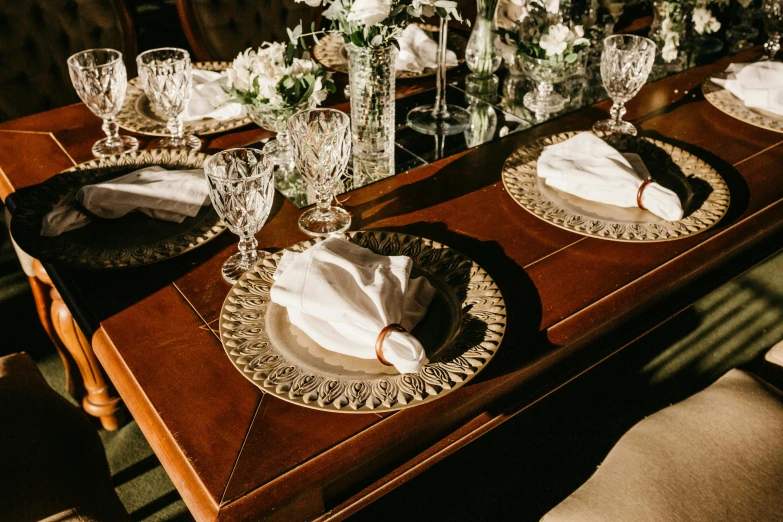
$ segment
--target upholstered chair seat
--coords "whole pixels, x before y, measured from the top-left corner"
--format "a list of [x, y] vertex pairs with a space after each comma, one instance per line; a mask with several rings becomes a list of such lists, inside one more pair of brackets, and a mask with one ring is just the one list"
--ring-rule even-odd
[[50, 388], [34, 363], [25, 353], [0, 357], [0, 520], [19, 522], [45, 521], [118, 522], [130, 520], [113, 488], [104, 450], [96, 429], [83, 412], [69, 403]]
[[736, 369], [729, 372], [702, 392], [652, 415], [638, 423], [621, 438], [592, 477], [574, 493], [543, 517], [543, 522], [659, 522], [663, 521], [712, 522], [783, 522], [783, 392], [752, 374]]

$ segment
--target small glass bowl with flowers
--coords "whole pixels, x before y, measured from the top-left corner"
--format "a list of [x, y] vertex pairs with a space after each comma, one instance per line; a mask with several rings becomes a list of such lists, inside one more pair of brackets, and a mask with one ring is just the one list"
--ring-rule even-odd
[[524, 74], [537, 83], [536, 90], [527, 93], [523, 100], [524, 106], [538, 115], [556, 113], [565, 107], [566, 100], [554, 90], [553, 84], [561, 82], [573, 75], [579, 66], [583, 66], [584, 51], [589, 47], [590, 43], [582, 26], [576, 25], [569, 26], [564, 24], [549, 12], [544, 3], [534, 0], [529, 3], [526, 11], [513, 29], [499, 30], [504, 45], [513, 51], [506, 54], [509, 68], [512, 75]]
[[248, 116], [260, 127], [277, 133], [276, 140], [266, 144], [264, 150], [281, 170], [291, 172], [295, 167], [288, 130], [288, 121], [293, 114], [320, 105], [328, 94], [336, 91], [330, 72], [325, 71], [306, 51], [301, 51], [295, 37], [288, 44], [264, 42], [257, 50], [250, 48], [238, 55], [228, 70], [228, 83], [224, 89], [232, 102], [237, 102], [245, 105]]

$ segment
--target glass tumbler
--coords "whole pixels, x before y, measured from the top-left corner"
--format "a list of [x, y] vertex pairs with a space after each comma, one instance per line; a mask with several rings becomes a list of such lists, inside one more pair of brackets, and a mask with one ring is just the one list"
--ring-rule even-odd
[[189, 103], [192, 93], [192, 73], [190, 57], [186, 50], [175, 48], [161, 48], [147, 51], [141, 54], [137, 58], [138, 71], [145, 93], [156, 110], [168, 117], [167, 128], [171, 136], [160, 141], [159, 148], [186, 150], [199, 150], [202, 142], [194, 135], [184, 135], [181, 115]]
[[330, 206], [335, 184], [344, 172], [350, 158], [351, 144], [350, 121], [348, 115], [340, 111], [329, 109], [312, 109], [295, 114], [289, 121], [289, 128], [294, 148], [294, 155], [297, 168], [315, 193], [316, 207], [304, 212], [299, 220], [299, 226], [302, 231], [311, 236], [322, 236], [347, 230], [351, 223], [351, 215], [342, 208]]
[[633, 35], [614, 35], [604, 39], [604, 48], [602, 53], [600, 70], [604, 88], [613, 101], [613, 105], [610, 112], [611, 119], [600, 121], [594, 124], [593, 131], [600, 132], [621, 133], [635, 136], [637, 131], [634, 125], [621, 119], [626, 111], [623, 105], [635, 96], [645, 83], [652, 69], [656, 52], [656, 44], [647, 38]]
[[102, 129], [107, 136], [93, 144], [92, 150], [94, 157], [102, 157], [134, 151], [138, 149], [138, 140], [131, 136], [120, 136], [115, 118], [122, 106], [127, 91], [127, 72], [120, 52], [112, 49], [91, 49], [71, 55], [67, 61], [70, 78], [79, 97], [94, 114], [103, 119]]
[[259, 254], [264, 255], [268, 253], [257, 250], [258, 243], [254, 236], [266, 222], [273, 204], [275, 191], [274, 186], [273, 162], [262, 150], [248, 148], [237, 148], [223, 151], [211, 156], [205, 163], [204, 168], [209, 187], [209, 192], [212, 204], [219, 216], [231, 231], [239, 236], [238, 252], [227, 259], [222, 266], [222, 277], [230, 283], [234, 283], [259, 260]]

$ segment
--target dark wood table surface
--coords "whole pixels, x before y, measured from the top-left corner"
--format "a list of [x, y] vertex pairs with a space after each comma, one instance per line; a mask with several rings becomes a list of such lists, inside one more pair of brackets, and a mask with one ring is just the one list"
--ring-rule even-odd
[[[546, 224], [521, 208], [505, 193], [501, 179], [501, 164], [514, 149], [539, 137], [567, 130], [588, 129], [610, 107], [606, 102], [349, 193], [344, 204], [353, 217], [352, 229], [379, 229], [403, 231], [445, 243], [472, 257], [495, 278], [506, 299], [509, 329], [496, 357], [474, 381], [437, 401], [395, 413], [349, 415], [301, 408], [260, 392], [231, 365], [216, 333], [219, 311], [229, 287], [220, 276], [220, 264], [235, 248], [236, 238], [228, 233], [185, 256], [144, 268], [96, 272], [45, 268], [93, 345], [97, 357], [197, 520], [344, 518], [538, 400], [693, 303], [700, 296], [783, 246], [783, 135], [731, 119], [704, 100], [699, 86], [706, 76], [733, 61], [747, 61], [759, 53], [751, 51], [647, 85], [628, 105], [628, 116], [647, 134], [676, 144], [710, 161], [730, 185], [731, 205], [727, 216], [710, 231], [681, 240], [651, 244], [631, 244], [587, 238]], [[0, 193], [12, 210], [17, 192], [91, 157], [91, 144], [101, 136], [100, 122], [80, 104], [0, 124]], [[306, 238], [296, 227], [300, 211], [278, 194], [272, 217], [257, 237], [262, 248], [279, 249]], [[247, 128], [204, 140], [207, 151], [249, 144], [269, 135], [258, 128]]]

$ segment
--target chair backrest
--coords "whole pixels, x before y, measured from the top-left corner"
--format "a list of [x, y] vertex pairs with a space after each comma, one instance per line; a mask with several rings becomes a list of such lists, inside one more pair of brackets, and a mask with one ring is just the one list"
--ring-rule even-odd
[[89, 48], [108, 47], [122, 51], [127, 66], [129, 78], [135, 75], [136, 33], [132, 18], [123, 0], [11, 0], [0, 2], [0, 120], [15, 118], [79, 101], [71, 84], [66, 61], [70, 55]]
[[292, 28], [302, 21], [304, 29], [308, 32], [312, 21], [316, 19], [319, 9], [291, 0], [177, 0], [178, 13], [186, 36], [197, 59], [201, 61], [232, 61], [238, 53], [250, 47], [257, 47], [265, 41], [277, 41], [284, 42], [288, 40], [286, 28]]

